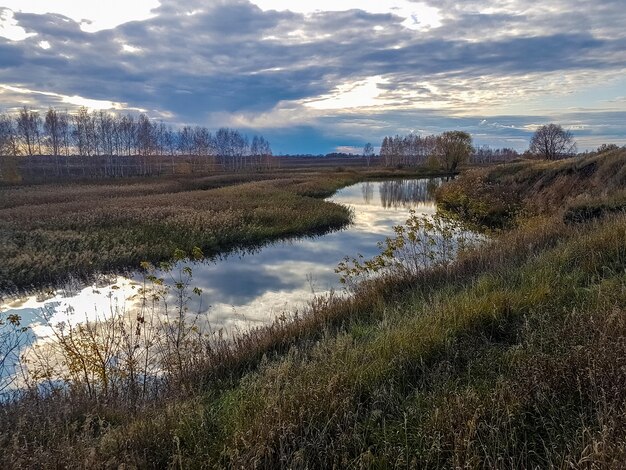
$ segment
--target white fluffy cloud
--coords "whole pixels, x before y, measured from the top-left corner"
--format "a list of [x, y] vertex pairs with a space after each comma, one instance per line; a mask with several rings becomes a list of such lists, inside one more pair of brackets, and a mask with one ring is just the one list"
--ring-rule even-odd
[[[49, 1], [42, 0], [0, 0], [0, 6], [15, 12], [43, 14], [49, 13], [62, 15], [80, 23], [82, 31], [94, 32], [115, 27], [130, 21], [139, 21], [148, 19], [154, 16], [153, 10], [160, 5], [159, 0], [56, 0]], [[0, 35], [15, 40], [21, 39], [25, 36], [22, 30], [14, 26], [10, 30], [7, 26], [14, 22], [12, 15], [7, 13], [5, 18], [0, 19]]]

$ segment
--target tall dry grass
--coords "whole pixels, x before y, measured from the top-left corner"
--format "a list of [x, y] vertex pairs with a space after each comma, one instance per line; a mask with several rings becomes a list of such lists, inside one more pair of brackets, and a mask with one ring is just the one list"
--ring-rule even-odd
[[[239, 336], [234, 341], [214, 343], [175, 384], [133, 409], [115, 402], [62, 393], [46, 397], [34, 395], [0, 409], [2, 464], [12, 466], [125, 466], [143, 468], [466, 468], [619, 468], [624, 459], [626, 425], [623, 364], [626, 329], [626, 216], [615, 210], [577, 224], [563, 218], [564, 207], [586, 198], [583, 191], [561, 195], [546, 182], [541, 194], [562, 198], [562, 204], [537, 204], [538, 191], [521, 191], [513, 227], [492, 235], [490, 243], [464, 253], [456, 262], [361, 284], [352, 297], [319, 299], [307, 312]], [[533, 176], [517, 176], [535, 189], [543, 169], [525, 163], [514, 171], [511, 166], [486, 170], [494, 180], [515, 178], [516, 170]], [[624, 189], [618, 177], [605, 192], [590, 190], [594, 199], [610, 198]], [[560, 186], [575, 162], [562, 162], [553, 181]], [[459, 187], [468, 187], [461, 176]]]
[[339, 172], [316, 168], [308, 171], [283, 169], [269, 173], [227, 174], [186, 178], [163, 178], [92, 182], [54, 185], [15, 186], [0, 188], [0, 295], [57, 284], [70, 276], [81, 279], [96, 273], [133, 269], [143, 260], [158, 262], [168, 259], [177, 247], [187, 251], [198, 245], [209, 257], [236, 248], [251, 248], [270, 241], [287, 237], [314, 234], [342, 227], [351, 220], [348, 209], [321, 200], [341, 187], [359, 180], [384, 176], [423, 176], [431, 173], [426, 170], [385, 171], [357, 169]]
[[209, 256], [237, 247], [250, 247], [277, 238], [338, 228], [348, 222], [350, 214], [346, 209], [314, 198], [300, 196], [292, 187], [301, 183], [298, 179], [274, 179], [263, 182], [252, 182], [212, 189], [184, 189], [173, 182], [114, 186], [103, 185], [76, 188], [65, 194], [63, 188], [35, 188], [23, 195], [17, 190], [9, 198], [21, 199], [23, 203], [0, 209], [0, 251], [2, 257], [0, 265], [0, 291], [9, 292], [35, 285], [53, 284], [70, 274], [80, 277], [99, 271], [107, 271], [136, 266], [143, 260], [157, 262], [168, 258], [176, 247], [189, 251], [194, 246], [201, 246]]

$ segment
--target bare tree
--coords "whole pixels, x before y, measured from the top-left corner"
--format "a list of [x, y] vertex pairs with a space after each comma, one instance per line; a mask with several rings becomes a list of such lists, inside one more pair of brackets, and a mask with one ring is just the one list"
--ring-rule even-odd
[[234, 169], [244, 169], [247, 163], [246, 158], [249, 153], [249, 143], [247, 137], [242, 135], [239, 131], [235, 130], [231, 130], [231, 140], [232, 152], [234, 156], [233, 161], [234, 165]]
[[114, 136], [114, 119], [112, 115], [105, 111], [101, 110], [97, 115], [97, 125], [98, 141], [100, 142], [99, 147], [104, 155], [111, 156], [115, 153]]
[[[0, 181], [12, 181], [16, 182], [21, 180], [18, 161], [15, 157], [20, 154], [19, 150], [18, 141], [14, 121], [10, 115], [6, 114], [0, 114]], [[0, 384], [1, 382], [2, 371], [0, 369]]]
[[89, 156], [94, 156], [100, 155], [101, 150], [100, 147], [100, 141], [98, 137], [97, 122], [97, 114], [94, 110], [88, 117], [86, 121], [86, 128], [88, 143], [88, 147], [90, 152]]
[[[187, 155], [198, 170], [208, 171], [212, 170], [217, 156], [222, 167], [234, 171], [254, 167], [260, 170], [265, 166], [270, 167], [273, 162], [270, 143], [260, 136], [256, 136], [252, 146], [247, 136], [234, 129], [222, 128], [214, 135], [205, 127], [186, 126], [176, 131], [162, 122], [154, 121], [144, 114], [136, 116], [132, 114], [117, 115], [104, 111], [91, 111], [84, 107], [71, 114], [50, 108], [42, 119], [37, 112], [25, 107], [14, 115], [0, 115], [0, 153], [6, 156], [24, 154], [28, 156], [41, 156], [45, 152], [54, 157], [56, 173], [59, 177], [63, 171], [68, 175], [72, 174], [72, 168], [81, 168], [83, 176], [121, 176], [139, 174], [146, 175], [163, 171], [163, 157], [169, 155], [174, 173], [174, 155]], [[27, 167], [45, 171], [49, 166], [50, 159], [37, 158], [28, 163]]]
[[106, 176], [113, 176], [115, 172], [114, 170], [113, 155], [115, 151], [114, 138], [114, 129], [115, 125], [113, 116], [106, 111], [100, 110], [95, 117], [96, 121], [97, 141], [99, 142], [98, 147], [106, 158], [104, 171]]
[[437, 136], [432, 135], [423, 137], [417, 134], [412, 133], [406, 136], [385, 137], [381, 145], [380, 154], [382, 162], [385, 166], [395, 166], [399, 165], [408, 166], [416, 166], [422, 164], [433, 154], [436, 147]]
[[154, 129], [152, 124], [149, 119], [145, 114], [140, 114], [137, 124], [137, 140], [139, 148], [140, 155], [144, 156], [148, 156], [152, 154], [154, 149]]
[[599, 153], [603, 153], [608, 152], [619, 150], [619, 146], [615, 144], [607, 144], [605, 143], [600, 146], [596, 151]]
[[16, 119], [18, 134], [26, 151], [27, 155], [32, 156], [37, 152], [37, 146], [39, 146], [39, 153], [41, 153], [40, 144], [40, 130], [41, 118], [37, 112], [29, 110], [28, 108], [24, 107], [20, 111]]
[[383, 159], [383, 163], [386, 167], [391, 165], [391, 154], [390, 141], [389, 143], [390, 138], [386, 136], [385, 136], [381, 145], [380, 153], [380, 157]]
[[206, 170], [210, 167], [210, 157], [212, 152], [213, 142], [212, 136], [208, 129], [204, 127], [196, 126], [193, 132], [193, 140], [194, 154], [196, 157], [196, 163], [198, 167], [200, 166], [201, 158], [204, 157]]
[[44, 119], [44, 141], [49, 153], [54, 158], [56, 175], [59, 176], [61, 172], [59, 158], [62, 140], [60, 120], [59, 114], [57, 111], [50, 107], [47, 112]]
[[505, 162], [513, 160], [520, 156], [516, 150], [509, 148], [498, 148], [494, 149], [486, 145], [484, 145], [475, 149], [471, 157], [471, 163], [482, 163]]
[[250, 147], [250, 154], [256, 166], [260, 169], [262, 165], [262, 160], [260, 148], [260, 144], [259, 137], [255, 135], [252, 139]]
[[193, 129], [189, 126], [185, 126], [178, 131], [178, 149], [181, 155], [186, 156], [191, 156], [193, 152]]
[[215, 149], [218, 157], [221, 164], [225, 167], [228, 157], [230, 157], [229, 152], [230, 144], [229, 146], [230, 138], [230, 134], [229, 129], [224, 128], [220, 128], [216, 133], [214, 138], [215, 142]]
[[91, 152], [89, 135], [90, 117], [86, 108], [81, 106], [77, 114], [72, 115], [73, 127], [73, 133], [74, 143], [77, 151], [80, 156], [90, 156]]
[[272, 152], [270, 144], [264, 137], [255, 135], [252, 140], [249, 152], [254, 163], [259, 170], [263, 168], [270, 168], [271, 164], [271, 160]]
[[18, 156], [19, 151], [17, 135], [13, 120], [9, 114], [2, 114], [0, 117], [0, 155], [5, 156]]
[[124, 155], [131, 156], [135, 152], [137, 143], [137, 139], [136, 124], [133, 115], [126, 115], [121, 118], [119, 125], [119, 130], [121, 137], [122, 144], [124, 149]]
[[368, 168], [370, 165], [371, 159], [374, 154], [374, 149], [371, 143], [367, 143], [364, 147], [363, 151], [363, 155], [366, 159], [367, 164]]
[[538, 128], [531, 139], [529, 149], [531, 153], [544, 159], [553, 160], [559, 159], [571, 156], [576, 153], [576, 144], [571, 133], [563, 129], [560, 125], [552, 124], [548, 124]]
[[49, 108], [45, 116], [44, 123], [45, 138], [50, 154], [56, 157], [60, 155], [61, 140], [62, 140], [60, 132], [59, 115], [53, 108]]
[[264, 165], [267, 169], [271, 168], [273, 160], [272, 158], [273, 154], [270, 142], [263, 137], [261, 135], [258, 139], [258, 150], [260, 153], [262, 161]]
[[216, 153], [220, 159], [221, 163], [224, 167], [228, 164], [232, 170], [242, 169], [245, 165], [245, 158], [248, 154], [250, 150], [250, 146], [246, 137], [236, 130], [225, 128], [221, 128], [216, 132], [214, 140]]
[[60, 145], [62, 146], [64, 155], [67, 157], [70, 155], [71, 145], [71, 136], [70, 117], [67, 111], [63, 111], [65, 112], [58, 113], [58, 119], [59, 133], [61, 140]]

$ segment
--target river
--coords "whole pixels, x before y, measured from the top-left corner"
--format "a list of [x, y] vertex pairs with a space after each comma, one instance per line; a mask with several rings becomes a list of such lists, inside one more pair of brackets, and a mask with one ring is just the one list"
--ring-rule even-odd
[[[321, 236], [300, 238], [270, 244], [253, 251], [241, 251], [213, 260], [190, 264], [194, 275], [190, 285], [202, 289], [201, 297], [195, 297], [189, 304], [189, 311], [203, 313], [214, 330], [220, 328], [227, 332], [244, 329], [268, 323], [284, 312], [292, 312], [305, 306], [315, 295], [342, 289], [335, 268], [344, 257], [362, 254], [367, 258], [378, 254], [377, 243], [393, 233], [392, 226], [404, 223], [412, 209], [421, 214], [432, 214], [436, 211], [433, 192], [442, 183], [441, 179], [404, 180], [359, 183], [339, 190], [327, 200], [349, 206], [354, 212], [353, 223], [344, 229]], [[131, 311], [139, 304], [143, 274], [137, 273], [125, 276], [104, 276], [95, 284], [70, 283], [53, 291], [11, 300], [0, 306], [0, 313], [20, 315], [23, 324], [30, 327], [32, 341], [45, 338], [50, 334], [50, 326], [63, 322], [74, 324], [105, 316], [112, 312]]]

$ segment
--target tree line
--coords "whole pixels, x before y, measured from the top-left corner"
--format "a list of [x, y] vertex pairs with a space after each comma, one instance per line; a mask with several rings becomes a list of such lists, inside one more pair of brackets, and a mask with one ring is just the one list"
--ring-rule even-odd
[[249, 167], [261, 167], [270, 165], [272, 152], [270, 143], [262, 136], [255, 136], [251, 139], [237, 130], [222, 127], [213, 134], [205, 127], [187, 125], [176, 129], [162, 122], [153, 120], [144, 114], [113, 114], [107, 111], [91, 111], [83, 107], [74, 113], [49, 108], [45, 114], [24, 107], [16, 114], [0, 113], [0, 156], [105, 157], [106, 174], [116, 176], [122, 171], [115, 163], [121, 161], [112, 157], [188, 156], [197, 162], [215, 163], [228, 170], [237, 170]]
[[386, 166], [417, 166], [425, 163], [429, 157], [435, 153], [438, 137], [433, 135], [423, 137], [415, 134], [410, 134], [405, 136], [390, 136], [383, 139], [380, 150], [380, 156], [382, 163]]
[[[388, 166], [416, 166], [426, 164], [433, 166], [438, 166], [447, 171], [455, 171], [460, 164], [469, 160], [474, 151], [471, 134], [461, 131], [447, 131], [437, 135], [422, 136], [412, 133], [405, 136], [388, 136], [383, 139], [380, 151], [380, 158], [383, 165]], [[369, 143], [364, 150], [364, 154], [372, 151]]]
[[[521, 157], [516, 150], [509, 148], [493, 149], [488, 146], [473, 147], [470, 134], [460, 131], [448, 131], [438, 135], [421, 136], [414, 134], [403, 136], [387, 136], [383, 139], [380, 150], [380, 159], [382, 164], [386, 166], [414, 166], [426, 164], [437, 165], [452, 172], [462, 163], [469, 161], [473, 163], [487, 163], [509, 161]], [[556, 124], [549, 124], [538, 127], [531, 138], [529, 148], [523, 155], [528, 158], [538, 158], [554, 160], [576, 156], [576, 144], [571, 132]], [[372, 145], [368, 143], [363, 150], [363, 155], [369, 160], [374, 154]]]

